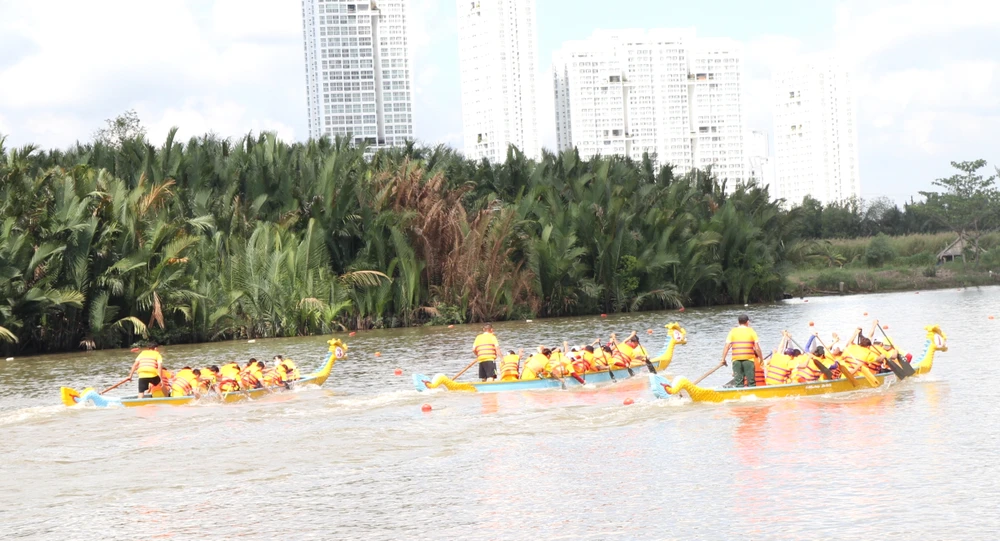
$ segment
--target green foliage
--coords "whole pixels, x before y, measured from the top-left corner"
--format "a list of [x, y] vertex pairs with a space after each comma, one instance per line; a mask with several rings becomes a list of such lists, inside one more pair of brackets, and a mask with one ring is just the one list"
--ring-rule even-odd
[[826, 269], [819, 272], [814, 280], [819, 289], [827, 291], [839, 291], [841, 282], [848, 286], [854, 282], [854, 273], [841, 269]]
[[895, 252], [890, 244], [888, 235], [880, 234], [870, 240], [865, 252], [865, 262], [870, 267], [880, 267], [892, 260], [895, 256]]
[[932, 265], [923, 269], [922, 273], [924, 277], [937, 277], [937, 267]]

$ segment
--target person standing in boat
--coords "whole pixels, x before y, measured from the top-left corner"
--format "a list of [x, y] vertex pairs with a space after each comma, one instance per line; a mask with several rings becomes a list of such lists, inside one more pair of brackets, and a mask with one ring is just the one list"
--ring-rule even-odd
[[127, 380], [132, 381], [133, 375], [138, 375], [138, 398], [143, 398], [144, 394], [153, 386], [161, 384], [163, 373], [162, 356], [158, 351], [158, 345], [155, 341], [151, 341], [147, 345], [139, 354], [136, 358], [132, 366]]
[[483, 326], [483, 332], [476, 337], [473, 346], [473, 352], [477, 359], [479, 368], [479, 377], [484, 383], [488, 380], [495, 380], [497, 376], [496, 364], [496, 360], [500, 355], [501, 350], [497, 339], [493, 332], [492, 324], [488, 323]]
[[755, 366], [755, 361], [759, 361], [762, 357], [757, 334], [749, 325], [749, 318], [746, 314], [738, 316], [738, 326], [733, 328], [729, 333], [722, 354], [722, 365], [726, 364], [727, 355], [731, 354], [733, 373], [734, 377], [730, 385], [737, 387], [747, 386], [756, 387]]

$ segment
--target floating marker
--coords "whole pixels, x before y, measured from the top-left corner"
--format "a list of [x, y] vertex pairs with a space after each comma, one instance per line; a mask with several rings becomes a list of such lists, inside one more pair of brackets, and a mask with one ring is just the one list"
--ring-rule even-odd
[[352, 337], [356, 335], [356, 332], [352, 331], [349, 333], [349, 337]]
[[629, 406], [627, 405], [632, 405], [634, 402], [632, 398], [626, 398], [623, 403], [623, 405]]
[[803, 302], [809, 302], [808, 299], [804, 299]]
[[528, 319], [524, 321], [527, 323], [532, 323], [533, 321], [534, 320]]
[[607, 315], [606, 313], [603, 313], [599, 316], [606, 319]]
[[396, 368], [394, 371], [394, 375], [396, 376], [400, 376], [403, 374], [403, 370], [399, 368]]
[[426, 413], [432, 411], [432, 406], [429, 404], [423, 404], [421, 408], [422, 411]]
[[868, 312], [864, 312], [863, 314], [864, 316], [868, 316]]
[[[14, 359], [14, 357], [10, 357], [6, 358], [6, 361], [13, 361]], [[991, 318], [992, 320], [992, 317]]]
[[376, 357], [380, 357], [381, 355], [381, 353], [379, 352], [375, 352], [374, 355]]
[[683, 306], [678, 309], [679, 312], [684, 312], [685, 310], [685, 308]]
[[883, 325], [882, 327], [884, 330], [888, 330], [889, 328], [890, 327], [886, 324], [887, 325]]
[[452, 324], [448, 325], [449, 330], [450, 329], [452, 329], [455, 327], [453, 326], [455, 325]]
[[136, 347], [135, 348], [131, 348], [130, 352], [136, 353], [140, 352], [140, 348]]
[[814, 326], [814, 322], [812, 321], [810, 321], [809, 324], [810, 327], [813, 327]]
[[255, 339], [251, 339], [246, 342], [251, 344], [256, 342], [256, 340]]
[[[994, 320], [995, 319], [993, 315], [992, 315], [988, 316], [989, 321], [990, 320]], [[10, 360], [9, 358], [8, 360]]]
[[749, 305], [748, 304], [744, 304], [744, 307], [748, 307]]

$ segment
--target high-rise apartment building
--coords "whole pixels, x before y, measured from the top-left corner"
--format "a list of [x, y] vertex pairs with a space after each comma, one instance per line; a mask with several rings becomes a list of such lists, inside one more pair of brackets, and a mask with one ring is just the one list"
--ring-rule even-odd
[[407, 37], [407, 0], [302, 0], [307, 83], [308, 125], [310, 137], [351, 135], [356, 143], [366, 142], [371, 149], [400, 145], [413, 138], [412, 105], [412, 70]]
[[583, 158], [598, 155], [626, 155], [637, 159], [647, 152], [660, 163], [674, 165], [678, 174], [711, 166], [721, 179], [728, 179], [730, 187], [748, 178], [744, 150], [744, 122], [742, 110], [742, 54], [740, 44], [732, 40], [697, 38], [694, 29], [650, 30], [597, 31], [588, 40], [568, 42], [554, 55], [553, 67], [557, 140], [560, 150], [576, 147]]
[[458, 0], [458, 26], [464, 149], [467, 158], [504, 161], [509, 144], [516, 146], [529, 157], [538, 157], [540, 153], [537, 126], [536, 98], [537, 32], [535, 21], [535, 0]]
[[825, 204], [861, 196], [858, 163], [858, 140], [855, 105], [849, 72], [835, 60], [822, 58], [795, 62], [773, 75], [774, 100], [774, 133], [776, 168], [776, 177], [772, 185], [772, 195], [784, 198], [789, 205], [799, 204], [807, 194]]
[[744, 148], [748, 163], [747, 176], [756, 180], [760, 185], [765, 186], [773, 184], [775, 171], [774, 160], [770, 152], [770, 144], [767, 132], [755, 131], [751, 131], [745, 143]]

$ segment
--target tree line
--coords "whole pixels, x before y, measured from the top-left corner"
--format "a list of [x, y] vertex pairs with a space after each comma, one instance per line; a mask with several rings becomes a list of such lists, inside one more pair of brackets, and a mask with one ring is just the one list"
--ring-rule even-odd
[[[367, 153], [344, 139], [321, 139], [289, 144], [268, 133], [226, 140], [210, 135], [175, 141], [176, 129], [157, 147], [140, 134], [105, 137], [61, 151], [0, 146], [0, 350], [37, 352], [126, 346], [145, 336], [167, 343], [315, 334], [341, 330], [659, 309], [690, 305], [768, 301], [781, 297], [797, 240], [840, 232], [839, 205], [821, 207], [817, 231], [811, 202], [787, 211], [756, 181], [729, 187], [710, 170], [676, 176], [672, 167], [619, 157], [581, 158], [574, 150], [530, 160], [513, 147], [503, 163], [471, 162], [450, 148], [410, 146]], [[870, 219], [849, 210], [851, 228]], [[906, 206], [903, 217], [919, 212]]]

